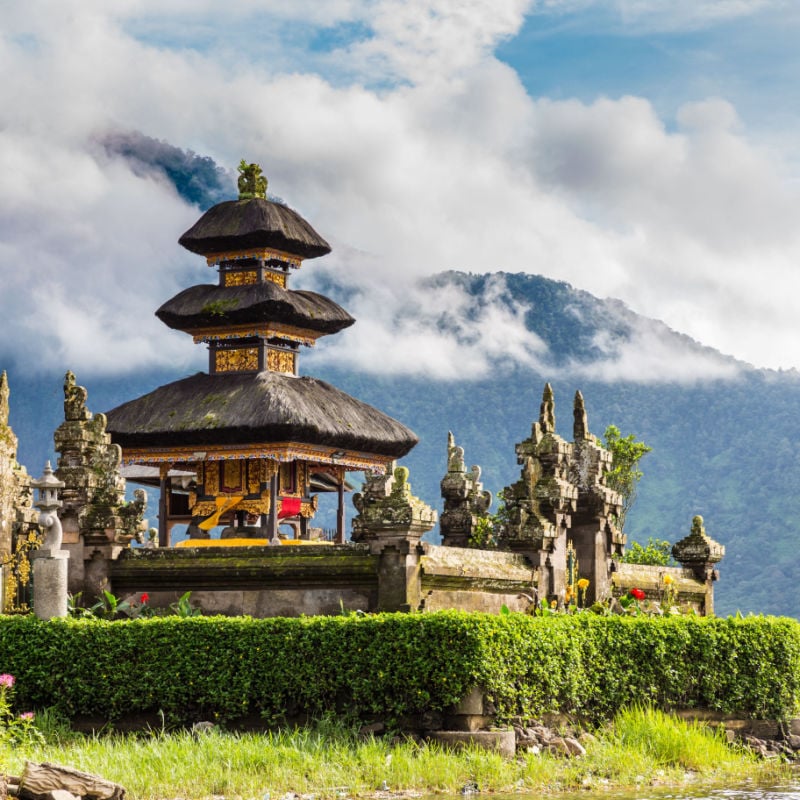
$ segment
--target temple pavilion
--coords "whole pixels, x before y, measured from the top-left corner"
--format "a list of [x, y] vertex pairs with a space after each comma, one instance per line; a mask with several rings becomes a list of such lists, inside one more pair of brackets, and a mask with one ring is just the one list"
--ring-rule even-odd
[[128, 479], [160, 486], [159, 545], [169, 546], [172, 525], [187, 522], [191, 536], [200, 540], [217, 526], [277, 542], [279, 522], [291, 522], [299, 540], [309, 536], [309, 522], [315, 514], [319, 491], [338, 491], [337, 541], [344, 541], [344, 495], [347, 471], [380, 472], [418, 443], [415, 434], [401, 423], [323, 381], [297, 372], [300, 349], [313, 346], [319, 337], [334, 334], [353, 324], [354, 320], [341, 306], [319, 293], [288, 289], [290, 275], [306, 260], [326, 255], [331, 248], [299, 213], [266, 197], [267, 182], [257, 164], [240, 163], [239, 199], [215, 204], [178, 240], [182, 247], [203, 257], [218, 274], [218, 282], [191, 286], [163, 304], [155, 315], [168, 326], [191, 335], [195, 343], [208, 345], [209, 370], [160, 387], [107, 413], [109, 434], [121, 448]]

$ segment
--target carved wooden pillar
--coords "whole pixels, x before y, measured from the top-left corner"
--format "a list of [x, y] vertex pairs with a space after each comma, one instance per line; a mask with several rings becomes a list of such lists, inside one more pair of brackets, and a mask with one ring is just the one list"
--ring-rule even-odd
[[343, 544], [345, 540], [345, 517], [344, 494], [344, 484], [345, 480], [344, 475], [344, 470], [342, 470], [340, 481], [338, 485], [338, 498], [337, 521], [337, 525], [336, 544]]

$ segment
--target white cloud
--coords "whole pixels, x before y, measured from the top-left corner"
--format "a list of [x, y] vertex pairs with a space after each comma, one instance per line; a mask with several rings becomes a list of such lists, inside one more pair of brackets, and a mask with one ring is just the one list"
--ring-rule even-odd
[[541, 370], [547, 363], [547, 348], [540, 338], [525, 327], [526, 307], [510, 297], [503, 277], [495, 276], [488, 284], [484, 296], [478, 301], [460, 286], [450, 282], [435, 285], [416, 283], [404, 285], [399, 295], [397, 287], [389, 284], [369, 286], [369, 291], [355, 296], [347, 308], [359, 319], [358, 324], [339, 336], [336, 347], [323, 347], [303, 359], [304, 367], [313, 371], [315, 364], [323, 363], [375, 373], [423, 376], [440, 380], [483, 378], [497, 370], [519, 365]]
[[645, 383], [671, 382], [689, 384], [717, 380], [730, 380], [738, 376], [742, 368], [730, 359], [722, 358], [718, 353], [681, 338], [665, 326], [640, 319], [634, 322], [630, 335], [623, 340], [614, 340], [606, 333], [601, 333], [594, 342], [594, 346], [602, 350], [603, 356], [588, 363], [575, 361], [563, 369], [567, 375], [602, 381], [625, 381]]
[[[135, 175], [120, 161], [110, 160], [92, 144], [109, 129], [136, 130], [234, 166], [241, 157], [262, 161], [273, 191], [288, 200], [335, 246], [333, 255], [303, 267], [298, 285], [312, 285], [319, 274], [354, 287], [350, 306], [360, 323], [324, 352], [330, 359], [371, 363], [382, 353], [382, 366], [403, 372], [419, 365], [430, 374], [479, 374], [492, 357], [533, 364], [547, 356], [523, 327], [518, 311], [501, 302], [485, 306], [476, 320], [443, 326], [442, 308], [453, 318], [465, 309], [458, 293], [434, 300], [415, 288], [417, 279], [447, 269], [542, 273], [604, 296], [619, 296], [636, 310], [757, 365], [798, 366], [795, 345], [798, 188], [789, 182], [782, 154], [761, 149], [750, 141], [731, 104], [717, 98], [683, 107], [675, 131], [667, 127], [646, 99], [630, 97], [584, 102], [535, 100], [528, 95], [515, 72], [491, 56], [499, 41], [516, 33], [531, 5], [523, 0], [453, 4], [435, 0], [278, 4], [232, 0], [221, 14], [218, 4], [136, 0], [71, 4], [35, 1], [13, 5], [0, 39], [0, 68], [15, 78], [0, 85], [0, 269], [3, 328], [28, 333], [21, 343], [7, 333], [0, 342], [3, 358], [40, 359], [87, 374], [203, 360], [187, 337], [168, 332], [152, 315], [159, 305], [187, 284], [212, 280], [201, 259], [181, 252], [175, 240], [198, 217], [163, 180]], [[308, 12], [314, 30], [352, 26], [344, 41], [308, 55], [310, 68], [282, 49], [282, 35]], [[180, 25], [205, 26], [223, 40], [230, 24], [238, 48], [187, 49]], [[244, 37], [249, 22], [266, 32], [250, 60]], [[634, 350], [610, 359], [628, 372]], [[314, 74], [333, 59], [332, 75]], [[408, 344], [402, 352], [391, 348], [400, 338]], [[646, 5], [627, 10], [645, 16]]]

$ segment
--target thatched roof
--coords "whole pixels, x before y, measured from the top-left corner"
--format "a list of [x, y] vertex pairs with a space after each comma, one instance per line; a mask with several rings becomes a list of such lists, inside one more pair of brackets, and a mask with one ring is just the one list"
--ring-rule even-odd
[[261, 198], [221, 202], [211, 208], [187, 231], [178, 239], [181, 245], [192, 252], [203, 255], [256, 248], [274, 248], [305, 258], [313, 258], [329, 253], [331, 248], [301, 216], [286, 206]]
[[160, 307], [155, 314], [169, 327], [180, 330], [187, 330], [236, 324], [254, 324], [264, 322], [277, 322], [312, 330], [325, 334], [332, 334], [352, 325], [355, 320], [338, 304], [324, 296], [314, 292], [288, 290], [272, 282], [236, 286], [198, 285], [184, 290]]
[[321, 380], [269, 372], [253, 373], [198, 374], [163, 386], [148, 394], [109, 411], [107, 429], [115, 442], [124, 448], [202, 446], [287, 442], [327, 446], [400, 459], [419, 441], [411, 430], [371, 406], [352, 397]]

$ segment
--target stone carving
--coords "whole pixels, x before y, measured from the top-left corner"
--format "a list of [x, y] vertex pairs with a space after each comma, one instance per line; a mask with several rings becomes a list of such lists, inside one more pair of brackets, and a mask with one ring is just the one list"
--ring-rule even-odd
[[703, 517], [698, 515], [693, 518], [691, 531], [689, 535], [675, 544], [672, 549], [672, 556], [685, 567], [705, 575], [717, 563], [724, 557], [725, 547], [708, 536], [705, 529]]
[[612, 465], [612, 456], [589, 431], [587, 414], [582, 394], [579, 390], [575, 395], [573, 413], [573, 442], [569, 478], [578, 490], [578, 498], [572, 519], [571, 536], [581, 569], [581, 577], [589, 579], [589, 586], [585, 599], [589, 604], [607, 595], [610, 590], [610, 574], [614, 566], [613, 558], [623, 556], [625, 537], [617, 524], [621, 510], [622, 498], [619, 493], [606, 486], [605, 478]]
[[25, 537], [36, 529], [36, 513], [33, 507], [33, 495], [31, 487], [31, 478], [24, 467], [19, 464], [16, 459], [18, 442], [17, 438], [9, 424], [9, 409], [10, 389], [6, 372], [0, 373], [0, 562], [12, 555], [12, 539], [17, 536]]
[[451, 431], [448, 435], [448, 471], [441, 482], [441, 493], [444, 500], [444, 508], [440, 522], [443, 545], [450, 546], [467, 547], [472, 543], [478, 520], [487, 517], [492, 501], [492, 494], [484, 489], [480, 480], [481, 470], [476, 464], [467, 473], [463, 447], [456, 446], [453, 435]]
[[268, 180], [263, 176], [261, 167], [257, 164], [253, 163], [248, 164], [243, 158], [238, 167], [239, 176], [238, 179], [239, 199], [266, 198]]
[[106, 431], [106, 418], [104, 414], [92, 415], [86, 407], [88, 393], [84, 387], [77, 385], [75, 375], [67, 371], [64, 384], [64, 400], [65, 420], [54, 433], [55, 449], [60, 454], [55, 475], [65, 484], [61, 494], [63, 505], [61, 516], [66, 542], [76, 544], [81, 537], [85, 546], [102, 547], [128, 543], [147, 527], [142, 517], [146, 507], [146, 494], [140, 489], [129, 504], [125, 499], [126, 484], [119, 471], [122, 455], [120, 447], [111, 443], [110, 435]]
[[573, 442], [567, 442], [555, 433], [555, 398], [549, 383], [545, 385], [538, 420], [533, 423], [530, 437], [516, 445], [517, 459], [522, 468], [519, 480], [504, 489], [507, 523], [497, 539], [500, 546], [524, 553], [539, 568], [539, 596], [563, 601], [567, 593], [568, 552], [580, 567], [581, 577], [588, 579], [591, 588], [585, 599], [589, 602], [609, 591], [609, 576], [614, 567], [613, 556], [622, 555], [625, 538], [615, 523], [622, 503], [620, 495], [605, 485], [605, 477], [611, 466], [611, 453], [604, 449], [590, 432], [584, 400], [580, 392], [576, 392], [573, 409]]
[[548, 383], [545, 387], [538, 421], [533, 424], [531, 436], [516, 446], [517, 460], [522, 467], [520, 479], [503, 491], [508, 515], [508, 524], [500, 537], [503, 543], [514, 549], [550, 551], [562, 532], [568, 528], [577, 497], [577, 489], [567, 480], [572, 447], [554, 432], [555, 419], [552, 387]]
[[44, 530], [44, 540], [42, 544], [42, 549], [54, 553], [61, 551], [62, 547], [63, 533], [61, 523], [56, 512], [62, 504], [58, 497], [58, 491], [64, 487], [64, 483], [56, 478], [48, 460], [45, 467], [43, 475], [40, 479], [31, 482], [31, 486], [39, 491], [39, 499], [35, 506], [40, 510], [38, 522]]
[[85, 405], [88, 396], [88, 392], [84, 387], [76, 385], [76, 377], [70, 370], [65, 374], [64, 391], [64, 404], [65, 420], [72, 421], [85, 421], [91, 419], [91, 415]]
[[383, 536], [399, 536], [418, 538], [424, 533], [433, 528], [437, 520], [436, 512], [412, 494], [408, 480], [409, 472], [406, 467], [397, 467], [393, 466], [391, 474], [370, 476], [364, 484], [363, 491], [355, 494], [352, 502], [359, 513], [352, 521], [352, 540], [357, 542], [377, 539]]

